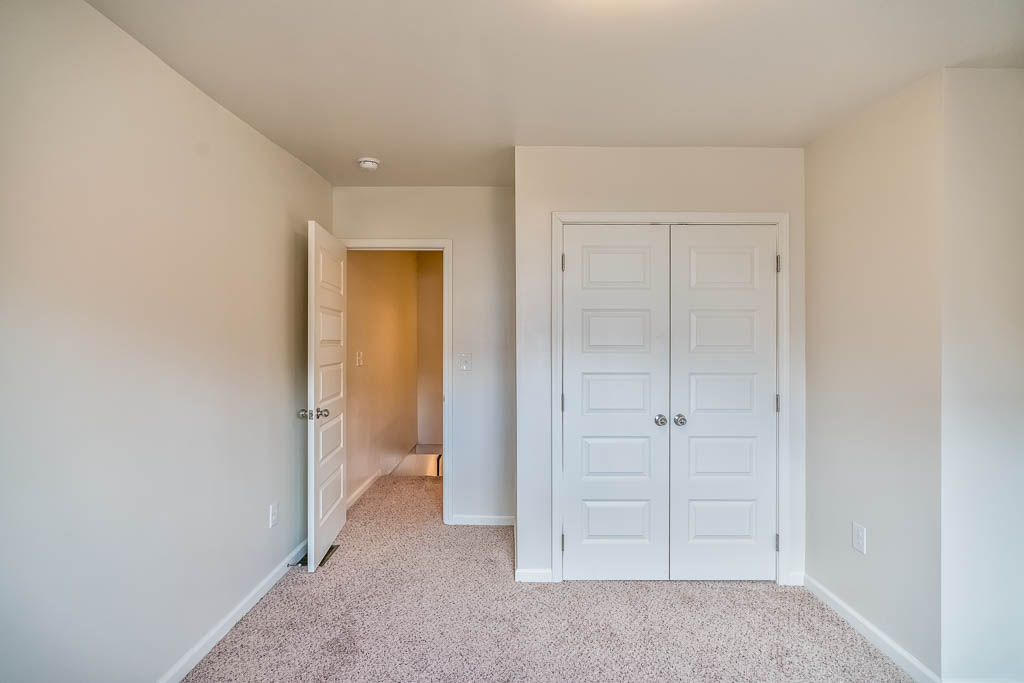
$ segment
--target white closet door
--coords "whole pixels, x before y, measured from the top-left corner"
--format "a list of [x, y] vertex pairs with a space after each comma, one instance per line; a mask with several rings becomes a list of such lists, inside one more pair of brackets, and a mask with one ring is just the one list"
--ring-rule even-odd
[[563, 351], [563, 467], [565, 487], [563, 576], [567, 579], [667, 579], [669, 574], [669, 426], [656, 424], [656, 415], [669, 413], [669, 226], [573, 226], [564, 228]]
[[685, 226], [671, 227], [672, 257], [672, 416], [685, 416], [685, 425], [671, 424], [671, 579], [774, 579], [776, 575], [776, 226]]

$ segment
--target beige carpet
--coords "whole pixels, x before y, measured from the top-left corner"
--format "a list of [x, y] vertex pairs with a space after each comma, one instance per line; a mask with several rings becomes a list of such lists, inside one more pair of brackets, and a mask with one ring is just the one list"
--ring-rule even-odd
[[559, 584], [516, 584], [513, 579], [512, 528], [443, 526], [440, 519], [440, 479], [429, 477], [381, 478], [351, 510], [338, 542], [341, 546], [325, 567], [314, 574], [291, 569], [188, 676], [187, 681], [910, 681], [890, 660], [805, 590], [760, 582], [567, 582]]

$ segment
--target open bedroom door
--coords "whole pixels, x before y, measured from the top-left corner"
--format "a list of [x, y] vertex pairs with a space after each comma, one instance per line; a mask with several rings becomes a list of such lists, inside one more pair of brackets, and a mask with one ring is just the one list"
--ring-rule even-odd
[[314, 221], [308, 221], [307, 402], [305, 413], [307, 420], [308, 485], [307, 489], [308, 511], [307, 563], [308, 571], [313, 572], [325, 557], [346, 520], [345, 468], [346, 464], [345, 433], [345, 275], [346, 249], [344, 243]]

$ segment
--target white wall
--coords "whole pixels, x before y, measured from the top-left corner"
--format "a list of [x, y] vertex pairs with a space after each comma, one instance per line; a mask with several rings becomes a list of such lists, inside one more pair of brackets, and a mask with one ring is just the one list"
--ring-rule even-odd
[[[305, 220], [331, 225], [330, 188], [323, 179], [211, 100], [85, 3], [28, 0], [0, 3], [0, 412], [0, 680], [153, 681], [163, 674], [305, 538], [305, 423], [294, 416], [305, 395]], [[268, 530], [268, 503], [279, 502], [279, 525]]]
[[[551, 214], [555, 211], [666, 211], [787, 212], [790, 216], [791, 242], [791, 324], [792, 410], [793, 488], [803, 491], [804, 337], [803, 290], [804, 208], [803, 153], [800, 149], [713, 148], [612, 148], [518, 147], [516, 153], [515, 219], [516, 223], [516, 303], [517, 569], [541, 575], [552, 567], [551, 506]], [[803, 567], [802, 528], [793, 528], [793, 538], [783, 539], [783, 551], [793, 566]], [[795, 514], [802, 519], [802, 499]]]
[[[369, 251], [351, 250], [348, 254], [347, 282], [348, 306], [346, 320], [347, 414], [346, 425], [347, 461], [346, 489], [350, 504], [378, 474], [386, 474], [395, 468], [417, 442], [418, 329], [417, 292], [418, 288], [417, 253], [410, 251]], [[363, 356], [363, 365], [357, 366], [356, 355], [360, 351]]]
[[455, 451], [453, 460], [444, 462], [445, 471], [453, 473], [457, 491], [453, 504], [456, 523], [510, 523], [513, 512], [513, 440], [515, 401], [513, 342], [514, 279], [513, 262], [513, 201], [511, 188], [463, 187], [334, 187], [335, 234], [349, 238], [432, 238], [453, 240], [453, 353], [472, 353], [472, 372], [453, 371], [453, 444], [444, 444]]
[[436, 251], [422, 251], [416, 253], [417, 263], [417, 397], [418, 442], [422, 444], [441, 444], [443, 440], [443, 253]]
[[946, 209], [942, 351], [942, 669], [943, 679], [978, 680], [1024, 680], [1024, 589], [1021, 585], [1024, 549], [1021, 537], [1024, 517], [1024, 264], [1024, 69], [946, 71], [945, 106]]
[[[807, 148], [807, 575], [830, 590], [934, 671], [939, 669], [940, 276], [941, 237], [940, 233], [942, 104], [941, 76], [935, 75], [895, 94], [821, 135]], [[867, 527], [868, 553], [862, 556], [851, 548], [851, 524], [853, 520]]]

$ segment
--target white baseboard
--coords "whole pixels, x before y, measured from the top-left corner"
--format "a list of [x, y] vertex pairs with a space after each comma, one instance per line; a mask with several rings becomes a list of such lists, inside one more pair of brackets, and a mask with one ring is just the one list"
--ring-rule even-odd
[[286, 572], [289, 565], [297, 563], [307, 551], [307, 543], [305, 539], [294, 549], [226, 615], [173, 665], [165, 674], [158, 679], [158, 683], [176, 683], [181, 681], [220, 640], [270, 589]]
[[940, 683], [940, 677], [871, 622], [819, 582], [809, 576], [804, 576], [804, 583], [807, 589], [828, 605], [870, 642], [881, 650], [918, 683]]
[[514, 516], [482, 515], [473, 515], [457, 514], [452, 516], [451, 524], [456, 525], [500, 526], [510, 526], [514, 525]]
[[356, 503], [359, 499], [382, 474], [381, 470], [378, 470], [365, 482], [356, 489], [349, 498], [346, 504], [346, 509], [349, 508]]
[[553, 582], [552, 569], [515, 569], [515, 580], [518, 582]]

